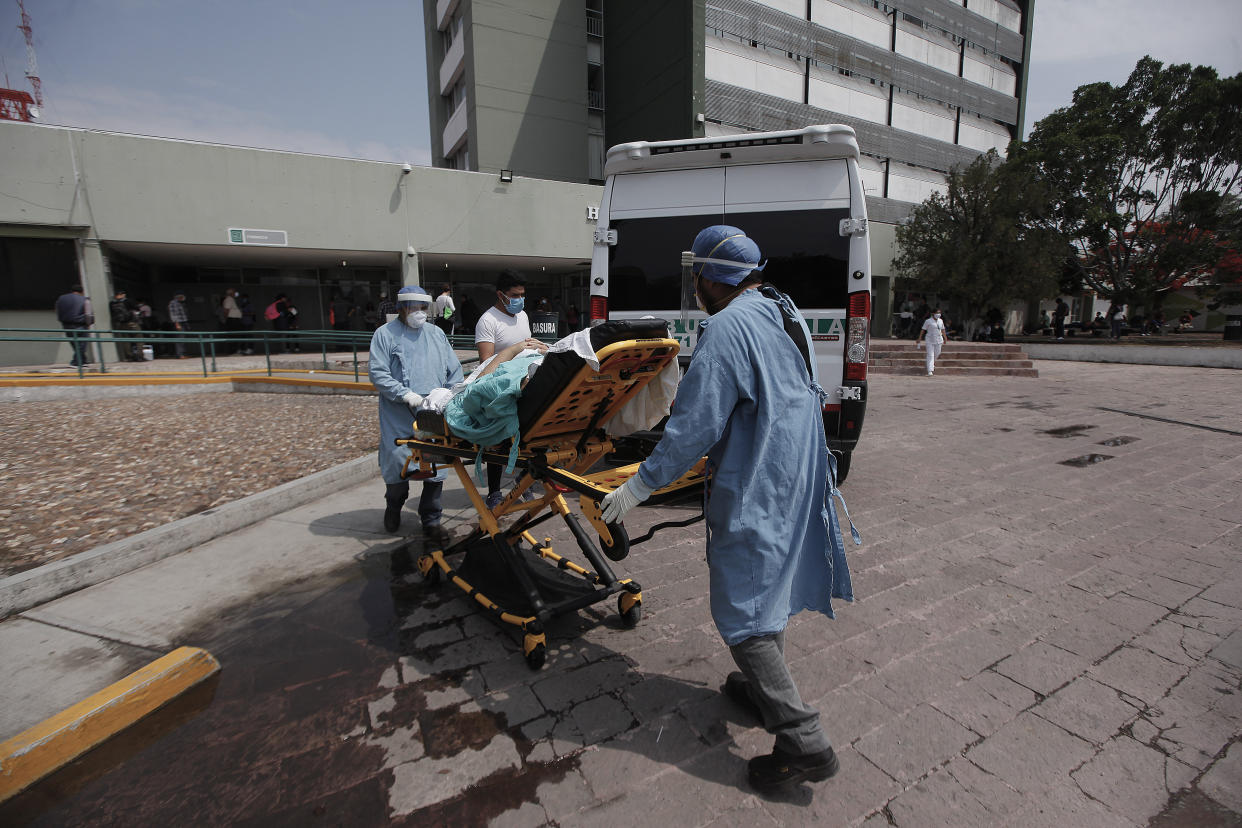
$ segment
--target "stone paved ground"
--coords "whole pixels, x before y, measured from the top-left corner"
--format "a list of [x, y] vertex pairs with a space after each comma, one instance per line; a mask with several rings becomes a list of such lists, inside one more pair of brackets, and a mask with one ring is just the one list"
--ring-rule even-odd
[[[818, 706], [843, 763], [839, 777], [773, 801], [747, 791], [744, 759], [770, 749], [771, 738], [716, 691], [732, 664], [709, 619], [701, 528], [667, 530], [617, 566], [644, 584], [644, 619], [635, 630], [622, 629], [608, 603], [556, 623], [547, 668], [532, 674], [513, 643], [452, 590], [389, 571], [386, 558], [364, 557], [327, 589], [243, 606], [200, 636], [226, 664], [215, 704], [195, 721], [45, 815], [46, 822], [168, 824], [188, 816], [209, 822], [548, 825], [1015, 825], [1237, 825], [1242, 816], [1242, 375], [1229, 371], [1044, 362], [1039, 379], [876, 377], [864, 437], [844, 492], [865, 544], [850, 552], [857, 602], [839, 607], [837, 620], [803, 614], [791, 623], [787, 653], [804, 696]], [[635, 513], [630, 530], [685, 514], [667, 507]], [[1108, 458], [1073, 467], [1062, 462], [1094, 454]]]

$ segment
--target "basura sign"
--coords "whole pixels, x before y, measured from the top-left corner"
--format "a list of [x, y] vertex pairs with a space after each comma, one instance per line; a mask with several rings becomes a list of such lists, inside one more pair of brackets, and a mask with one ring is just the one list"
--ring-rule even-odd
[[287, 246], [288, 242], [286, 231], [278, 230], [251, 229], [243, 228], [229, 228], [229, 240], [230, 244], [265, 246]]

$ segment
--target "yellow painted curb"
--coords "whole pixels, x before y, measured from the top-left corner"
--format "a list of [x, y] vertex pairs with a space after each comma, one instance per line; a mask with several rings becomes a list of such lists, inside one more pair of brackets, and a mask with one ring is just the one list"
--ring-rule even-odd
[[[66, 387], [96, 387], [184, 385], [203, 385], [229, 383], [244, 384], [260, 384], [374, 391], [368, 380], [355, 381], [344, 379], [280, 376], [225, 374], [217, 374], [209, 377], [180, 377], [124, 375], [90, 376], [79, 379], [75, 376], [57, 375], [34, 377], [0, 377], [0, 387], [21, 387], [30, 388], [51, 386]], [[314, 371], [318, 375], [352, 376], [352, 372]]]
[[220, 669], [220, 663], [207, 651], [191, 647], [181, 647], [129, 675], [95, 694], [0, 744], [0, 802], [4, 802], [217, 673]]

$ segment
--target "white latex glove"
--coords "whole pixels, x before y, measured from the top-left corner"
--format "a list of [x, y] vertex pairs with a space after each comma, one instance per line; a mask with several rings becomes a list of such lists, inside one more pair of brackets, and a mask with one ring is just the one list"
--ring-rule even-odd
[[403, 402], [413, 411], [416, 411], [422, 403], [424, 398], [420, 395], [412, 391], [405, 394], [402, 398]]
[[651, 495], [652, 489], [643, 482], [636, 472], [622, 486], [606, 495], [601, 502], [603, 518], [606, 523], [619, 523], [630, 510], [645, 500]]

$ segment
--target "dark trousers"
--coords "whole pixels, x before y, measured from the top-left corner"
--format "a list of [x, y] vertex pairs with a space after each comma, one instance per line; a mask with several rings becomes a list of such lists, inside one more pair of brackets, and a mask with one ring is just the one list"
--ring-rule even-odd
[[1064, 317], [1054, 317], [1054, 333], [1057, 339], [1064, 337], [1065, 329], [1065, 322]]
[[[175, 355], [179, 358], [186, 356], [186, 349], [185, 338], [181, 336], [177, 336], [174, 341]], [[191, 329], [188, 322], [174, 323], [180, 325], [180, 329], [176, 333], [187, 332]]]
[[[421, 523], [424, 528], [439, 526], [442, 518], [442, 496], [443, 482], [429, 480], [424, 482], [418, 508]], [[405, 503], [409, 495], [409, 480], [394, 484], [387, 484], [385, 497], [386, 501], [399, 507]]]
[[488, 463], [487, 468], [488, 494], [500, 491], [504, 467], [502, 464], [492, 464]]
[[776, 737], [776, 747], [790, 754], [801, 755], [823, 751], [832, 746], [820, 726], [818, 711], [803, 702], [786, 664], [784, 656], [784, 631], [780, 633], [753, 637], [730, 647], [731, 655], [747, 679], [751, 697], [759, 708], [765, 729]]
[[74, 326], [64, 325], [68, 337], [73, 351], [70, 364], [75, 366], [89, 364], [93, 362], [89, 340], [89, 334], [86, 326]]

